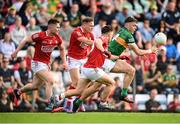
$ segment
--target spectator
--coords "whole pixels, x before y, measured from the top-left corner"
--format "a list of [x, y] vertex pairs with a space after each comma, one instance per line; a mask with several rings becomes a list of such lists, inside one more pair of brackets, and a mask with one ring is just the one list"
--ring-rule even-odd
[[175, 45], [173, 43], [173, 39], [170, 37], [168, 37], [166, 47], [167, 50], [166, 54], [167, 60], [166, 61], [173, 64], [176, 62], [177, 53], [177, 49]]
[[70, 24], [72, 27], [76, 27], [81, 25], [81, 16], [82, 16], [80, 11], [79, 10], [79, 5], [77, 3], [73, 3], [75, 4], [72, 4], [70, 11], [68, 14], [68, 20], [70, 20]]
[[126, 6], [131, 12], [132, 10], [132, 4], [127, 1], [129, 0], [114, 0], [115, 9], [120, 12], [124, 10], [122, 9]]
[[151, 26], [153, 30], [157, 30], [157, 28], [159, 25], [161, 19], [161, 15], [162, 14], [158, 13], [157, 8], [157, 6], [152, 6], [151, 9], [151, 11], [146, 14], [146, 18], [150, 21], [150, 28]]
[[111, 24], [113, 31], [113, 35], [114, 35], [119, 31], [120, 27], [120, 26], [117, 20], [115, 19], [113, 19]]
[[115, 13], [113, 11], [113, 5], [109, 2], [105, 2], [107, 3], [104, 3], [102, 7], [102, 11], [100, 13], [99, 11], [98, 19], [99, 21], [102, 17], [103, 18], [107, 21], [107, 23], [109, 26], [114, 18], [115, 20]]
[[162, 84], [161, 86], [162, 81], [162, 77], [161, 72], [157, 70], [157, 68], [156, 63], [151, 63], [149, 73], [146, 79], [145, 80], [145, 88], [148, 92], [149, 91], [155, 88], [158, 89], [158, 92], [162, 92]]
[[36, 24], [36, 19], [33, 17], [31, 17], [27, 26], [27, 34], [28, 36], [41, 31], [41, 28], [37, 25]]
[[15, 24], [11, 26], [10, 25], [9, 31], [11, 35], [11, 37], [16, 46], [18, 46], [20, 41], [21, 41], [26, 37], [27, 33], [26, 29], [25, 28], [22, 24], [22, 20], [21, 17], [17, 16], [16, 15]]
[[24, 2], [25, 6], [24, 4], [24, 10], [20, 10], [19, 15], [23, 21], [22, 20], [22, 25], [26, 27], [31, 17], [33, 17], [33, 12], [32, 14], [33, 7], [31, 3], [29, 2]]
[[40, 5], [38, 11], [35, 15], [35, 17], [37, 20], [38, 24], [41, 28], [42, 30], [46, 30], [47, 29], [47, 25], [48, 21], [51, 17], [51, 16], [52, 15], [48, 14], [47, 9], [47, 7], [43, 5]]
[[13, 111], [13, 105], [11, 101], [9, 100], [7, 92], [5, 89], [1, 89], [0, 92], [0, 112], [8, 112]]
[[165, 24], [169, 30], [168, 33], [168, 35], [171, 35], [176, 42], [177, 38], [176, 40], [177, 37], [177, 34], [180, 34], [180, 13], [177, 9], [176, 11], [176, 2], [172, 0], [168, 2], [167, 8], [165, 12], [163, 12], [162, 17], [162, 18], [165, 22]]
[[144, 93], [144, 80], [143, 75], [142, 68], [139, 64], [135, 64], [135, 67], [136, 71], [135, 75], [136, 79], [135, 77], [136, 85], [136, 89], [137, 93], [141, 93], [139, 94]]
[[9, 59], [5, 57], [4, 56], [3, 61], [2, 68], [0, 68], [0, 82], [2, 83], [3, 87], [8, 88], [12, 87], [13, 83], [15, 83], [14, 80], [14, 76], [13, 72], [14, 74], [13, 70], [8, 68], [9, 64]]
[[139, 29], [139, 30], [142, 35], [142, 39], [144, 43], [149, 42], [151, 41], [155, 33], [154, 31], [150, 26], [150, 22], [147, 18], [146, 20], [145, 18], [143, 27]]
[[7, 57], [9, 59], [11, 59], [11, 55], [15, 50], [15, 45], [11, 38], [11, 36], [9, 32], [6, 32], [5, 35], [4, 39], [0, 41], [0, 52], [2, 52], [6, 58]]
[[67, 17], [65, 19], [64, 17], [62, 24], [62, 28], [60, 30], [60, 34], [64, 42], [65, 47], [68, 48], [70, 40], [71, 33], [73, 32], [73, 28], [71, 26], [69, 21]]
[[168, 105], [168, 110], [172, 112], [180, 112], [180, 102], [179, 95], [178, 94], [174, 94], [173, 97], [173, 101], [171, 101]]
[[16, 3], [15, 1], [13, 5], [12, 5], [17, 11], [18, 13], [21, 8], [24, 2], [24, 0], [16, 0]]
[[57, 6], [57, 11], [54, 15], [55, 18], [61, 23], [65, 17], [66, 18], [67, 18], [67, 14], [63, 11], [63, 6], [60, 2]]
[[124, 6], [122, 10], [123, 11], [118, 12], [115, 17], [117, 21], [118, 21], [121, 26], [124, 25], [124, 22], [127, 17], [132, 16], [132, 14], [128, 7], [126, 6]]
[[94, 26], [93, 30], [94, 36], [95, 38], [99, 38], [100, 37], [102, 33], [101, 34], [101, 30], [107, 23], [107, 22], [105, 18], [101, 18], [100, 17], [99, 22], [98, 24]]
[[164, 73], [163, 78], [163, 83], [165, 87], [165, 91], [168, 93], [172, 93], [177, 94], [179, 93], [178, 84], [177, 85], [178, 81], [177, 77], [173, 70], [173, 67], [170, 63], [167, 67], [167, 71]]
[[143, 21], [144, 17], [144, 13], [143, 6], [140, 0], [132, 0], [131, 2], [133, 10], [133, 14], [136, 19], [138, 19], [138, 21]]
[[0, 40], [5, 38], [4, 37], [5, 33], [9, 30], [5, 27], [4, 23], [4, 19], [0, 19]]
[[12, 7], [9, 9], [9, 10], [7, 15], [5, 19], [5, 23], [7, 26], [11, 25], [15, 23], [16, 11], [16, 9]]
[[85, 14], [87, 16], [94, 18], [94, 23], [95, 25], [98, 24], [98, 20], [99, 22], [98, 17], [98, 13], [100, 10], [99, 11], [96, 4], [91, 4], [90, 8], [89, 9]]
[[150, 93], [150, 99], [149, 100], [145, 102], [146, 110], [148, 112], [158, 111], [162, 110], [162, 109], [159, 102], [155, 100], [155, 96], [156, 97], [158, 93], [156, 89], [152, 89]]
[[28, 83], [31, 83], [32, 81], [32, 72], [27, 69], [27, 67], [26, 62], [24, 58], [19, 58], [19, 61], [20, 65], [19, 69], [14, 72], [14, 76], [16, 81], [17, 81], [18, 85], [18, 87], [22, 87]]
[[166, 72], [167, 64], [166, 59], [167, 61], [166, 55], [166, 51], [167, 51], [165, 46], [161, 46], [159, 49], [159, 51], [160, 51], [158, 56], [157, 59], [157, 64], [156, 64], [158, 68], [157, 69], [162, 73], [160, 74], [164, 74]]

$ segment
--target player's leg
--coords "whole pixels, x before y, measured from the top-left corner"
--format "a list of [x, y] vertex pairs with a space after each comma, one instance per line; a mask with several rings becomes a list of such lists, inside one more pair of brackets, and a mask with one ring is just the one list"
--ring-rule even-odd
[[[125, 96], [127, 96], [128, 88], [130, 85], [133, 79], [135, 74], [135, 70], [134, 67], [133, 67], [125, 61], [123, 60], [117, 60], [116, 64], [115, 65], [111, 70], [111, 72], [116, 73], [125, 73], [123, 88], [121, 94], [122, 98], [120, 99], [127, 101], [127, 102], [134, 102], [130, 100], [131, 101], [129, 101], [127, 97]], [[127, 99], [125, 99], [126, 97]]]
[[76, 89], [70, 89], [66, 91], [65, 92], [60, 94], [60, 99], [63, 99], [67, 97], [76, 96], [81, 95], [81, 94], [85, 88], [86, 88], [90, 81], [89, 79], [85, 79], [81, 78], [78, 83]]
[[21, 94], [25, 92], [32, 91], [33, 90], [37, 90], [40, 85], [41, 85], [42, 81], [38, 78], [36, 74], [33, 76], [33, 80], [32, 83], [29, 83], [25, 85], [25, 86], [20, 89], [15, 89], [14, 92], [16, 98], [19, 99]]
[[91, 70], [93, 69], [85, 69], [88, 71], [84, 72], [88, 74], [87, 77], [92, 80], [94, 80], [98, 83], [93, 82], [95, 83], [91, 86], [85, 89], [81, 95], [81, 97], [80, 98], [75, 100], [74, 103], [73, 112], [76, 112], [78, 108], [86, 98], [97, 91], [97, 89], [102, 85], [100, 84], [105, 84], [107, 88], [106, 89], [103, 95], [102, 96], [102, 102], [106, 102], [107, 99], [109, 95], [110, 94], [113, 87], [114, 82], [115, 83], [113, 79], [102, 70], [100, 69], [93, 71]]
[[[73, 68], [69, 70], [70, 75], [72, 83], [71, 82], [71, 87], [75, 87], [74, 88], [76, 87], [78, 82], [80, 78], [79, 67], [75, 68]], [[70, 89], [71, 89], [71, 88], [70, 87]]]
[[36, 75], [39, 76], [37, 77], [41, 79], [44, 84], [45, 82], [46, 90], [46, 98], [49, 99], [52, 95], [52, 89], [54, 81], [54, 78], [52, 77], [54, 77], [52, 72], [48, 70], [42, 70], [36, 73]]

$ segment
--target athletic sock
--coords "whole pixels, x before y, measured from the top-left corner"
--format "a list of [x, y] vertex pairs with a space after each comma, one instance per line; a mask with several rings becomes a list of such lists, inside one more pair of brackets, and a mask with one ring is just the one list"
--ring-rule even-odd
[[127, 95], [128, 88], [127, 90], [127, 88], [123, 88], [121, 92], [121, 96], [123, 96], [123, 97]]
[[74, 103], [78, 105], [82, 104], [83, 100], [79, 99]]

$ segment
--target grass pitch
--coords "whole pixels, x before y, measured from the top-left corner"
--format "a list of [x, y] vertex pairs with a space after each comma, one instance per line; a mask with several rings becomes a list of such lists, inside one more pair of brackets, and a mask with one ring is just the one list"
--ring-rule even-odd
[[131, 113], [109, 112], [83, 112], [79, 113], [72, 114], [64, 113], [0, 113], [0, 124], [9, 123], [9, 124], [16, 123], [18, 124], [23, 123], [35, 124], [42, 123], [40, 124], [48, 123], [55, 124], [55, 123], [62, 124], [60, 123], [69, 124], [75, 124], [79, 123], [88, 124], [112, 124], [116, 123], [116, 124], [120, 123], [131, 124], [180, 124], [180, 114], [176, 113]]

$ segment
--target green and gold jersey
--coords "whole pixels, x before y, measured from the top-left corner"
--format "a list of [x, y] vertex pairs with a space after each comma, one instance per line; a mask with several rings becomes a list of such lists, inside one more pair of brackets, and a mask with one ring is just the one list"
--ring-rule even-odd
[[125, 28], [121, 28], [118, 32], [112, 39], [109, 44], [109, 48], [108, 48], [110, 52], [114, 55], [118, 55], [117, 56], [121, 55], [122, 52], [127, 48], [128, 48], [128, 45], [136, 42], [135, 41], [135, 40], [132, 34]]

